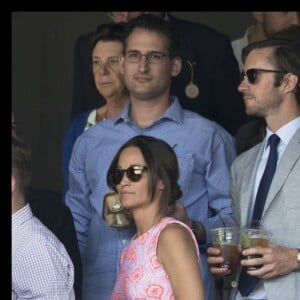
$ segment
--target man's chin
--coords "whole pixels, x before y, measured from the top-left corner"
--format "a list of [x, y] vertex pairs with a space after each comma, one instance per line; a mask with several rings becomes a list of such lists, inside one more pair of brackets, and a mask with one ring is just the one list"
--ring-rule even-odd
[[256, 110], [250, 107], [246, 107], [246, 109], [245, 110], [247, 115], [250, 116], [259, 116], [256, 114], [258, 114]]

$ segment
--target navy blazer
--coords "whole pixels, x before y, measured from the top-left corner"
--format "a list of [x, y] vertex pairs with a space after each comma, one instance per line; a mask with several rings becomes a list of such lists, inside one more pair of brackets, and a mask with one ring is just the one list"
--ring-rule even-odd
[[[177, 95], [183, 108], [191, 110], [200, 114], [220, 124], [228, 131], [234, 135], [240, 126], [248, 120], [245, 113], [244, 105], [241, 94], [236, 90], [240, 80], [238, 64], [234, 55], [229, 38], [223, 34], [207, 26], [173, 17], [169, 14], [169, 20], [179, 34], [182, 63], [182, 69], [179, 75], [172, 79], [171, 90], [170, 94]], [[72, 119], [76, 114], [104, 105], [105, 101], [96, 89], [90, 64], [90, 53], [89, 42], [94, 32], [92, 32], [79, 37], [76, 42], [74, 52], [74, 67], [73, 88], [72, 111]], [[197, 98], [193, 99], [188, 98], [185, 94], [185, 87], [191, 82], [191, 68], [188, 62], [188, 59], [193, 65], [194, 78], [193, 82], [199, 87], [199, 94]]]

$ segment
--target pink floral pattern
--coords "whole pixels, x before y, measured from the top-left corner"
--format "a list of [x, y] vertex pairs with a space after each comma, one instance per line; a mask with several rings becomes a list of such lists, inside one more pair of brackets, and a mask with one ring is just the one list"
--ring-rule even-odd
[[162, 266], [158, 261], [156, 253], [158, 237], [165, 226], [171, 223], [177, 223], [181, 224], [189, 230], [194, 240], [197, 251], [199, 256], [198, 246], [195, 238], [190, 228], [183, 223], [171, 217], [166, 217], [159, 222], [138, 238], [133, 238], [127, 248], [125, 248], [121, 256], [120, 263], [120, 272], [117, 278], [110, 300], [124, 300], [128, 299], [135, 300], [175, 300], [172, 288], [167, 274]]
[[146, 290], [148, 296], [152, 298], [161, 299], [162, 299], [161, 297], [163, 293], [164, 288], [160, 285], [156, 285], [155, 284], [148, 286], [148, 288]]

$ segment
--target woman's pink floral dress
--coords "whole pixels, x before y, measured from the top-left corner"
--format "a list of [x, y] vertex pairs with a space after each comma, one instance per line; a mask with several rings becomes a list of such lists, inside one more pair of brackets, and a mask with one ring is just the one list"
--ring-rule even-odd
[[199, 261], [199, 251], [197, 242], [190, 228], [182, 222], [170, 217], [165, 217], [157, 224], [156, 224], [145, 233], [137, 238], [134, 237], [129, 244], [124, 250], [120, 259], [120, 272], [117, 278], [110, 300], [148, 300], [152, 299], [163, 300], [173, 300], [175, 299], [169, 278], [161, 264], [158, 262], [156, 253], [158, 240], [161, 231], [170, 223], [178, 223], [188, 229], [194, 241]]

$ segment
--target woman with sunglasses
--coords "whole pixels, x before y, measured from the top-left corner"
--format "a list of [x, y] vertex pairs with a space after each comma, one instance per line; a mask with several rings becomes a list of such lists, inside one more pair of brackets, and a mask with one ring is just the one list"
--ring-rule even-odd
[[148, 299], [154, 297], [158, 299], [195, 299], [204, 299], [204, 292], [201, 274], [199, 268], [199, 250], [196, 240], [190, 227], [170, 216], [174, 212], [176, 201], [183, 195], [177, 182], [179, 175], [177, 158], [172, 148], [162, 140], [147, 136], [140, 135], [130, 139], [119, 149], [108, 170], [107, 177], [107, 182], [110, 188], [117, 192], [120, 198], [122, 206], [132, 214], [136, 227], [136, 233], [121, 255], [120, 264], [120, 271], [115, 284], [111, 299]]

